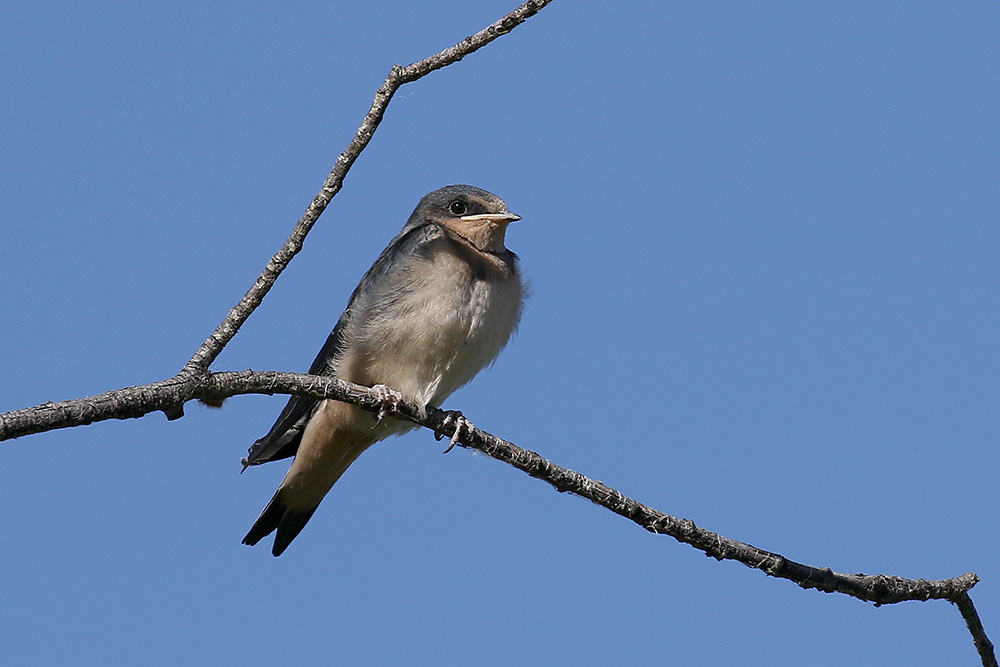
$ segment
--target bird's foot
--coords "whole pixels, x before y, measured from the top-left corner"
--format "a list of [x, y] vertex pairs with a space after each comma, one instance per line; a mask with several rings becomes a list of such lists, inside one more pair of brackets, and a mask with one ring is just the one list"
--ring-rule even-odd
[[380, 404], [380, 408], [377, 417], [376, 427], [391, 413], [396, 411], [400, 402], [403, 400], [402, 394], [382, 384], [377, 384], [371, 387], [376, 393]]
[[[458, 411], [448, 411], [441, 426], [454, 425], [454, 430], [450, 440], [450, 444], [443, 453], [447, 454], [458, 444], [463, 434], [468, 434], [475, 428], [474, 424], [466, 418]], [[434, 437], [438, 440], [443, 438], [444, 434], [440, 432], [436, 432]]]

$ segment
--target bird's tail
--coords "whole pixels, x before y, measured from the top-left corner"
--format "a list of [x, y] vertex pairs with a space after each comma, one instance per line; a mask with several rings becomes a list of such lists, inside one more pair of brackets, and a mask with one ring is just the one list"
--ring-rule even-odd
[[318, 504], [306, 509], [289, 507], [282, 497], [283, 488], [279, 488], [244, 538], [242, 543], [251, 546], [255, 545], [266, 536], [277, 530], [272, 549], [272, 553], [275, 557], [280, 556], [291, 542], [303, 529], [318, 507]]
[[301, 446], [288, 472], [274, 495], [244, 538], [243, 544], [252, 546], [271, 533], [276, 532], [271, 554], [279, 556], [302, 530], [315, 512], [323, 498], [345, 471], [375, 440], [370, 432], [342, 431], [324, 441], [323, 446], [311, 447], [307, 441]]

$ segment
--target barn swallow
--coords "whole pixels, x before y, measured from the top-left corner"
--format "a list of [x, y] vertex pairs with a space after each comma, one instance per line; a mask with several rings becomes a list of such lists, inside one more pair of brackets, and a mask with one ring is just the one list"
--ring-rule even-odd
[[387, 246], [353, 292], [345, 310], [309, 370], [310, 374], [326, 375], [378, 389], [387, 409], [377, 416], [348, 403], [305, 396], [292, 396], [267, 434], [251, 446], [244, 467], [295, 456], [286, 476], [242, 542], [252, 546], [276, 530], [272, 553], [278, 557], [305, 526], [327, 493], [350, 465], [374, 442], [416, 428], [413, 424], [388, 416], [392, 402], [402, 399], [424, 407], [437, 407], [451, 394], [497, 358], [518, 326], [526, 294], [516, 256], [504, 246], [507, 225], [521, 218], [509, 212], [504, 200], [489, 192], [469, 185], [451, 185], [424, 195], [398, 235]]

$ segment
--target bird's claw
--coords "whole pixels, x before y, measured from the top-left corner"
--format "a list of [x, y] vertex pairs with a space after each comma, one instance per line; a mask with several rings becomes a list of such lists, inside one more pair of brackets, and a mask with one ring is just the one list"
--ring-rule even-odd
[[371, 387], [376, 393], [377, 397], [380, 402], [380, 408], [377, 417], [376, 428], [391, 413], [396, 411], [400, 402], [403, 400], [402, 394], [382, 384], [377, 384]]
[[[454, 425], [454, 430], [450, 439], [450, 443], [443, 453], [448, 454], [459, 442], [463, 433], [468, 434], [471, 430], [475, 428], [474, 424], [457, 411], [451, 411], [446, 414], [441, 426]], [[445, 435], [439, 432], [435, 432], [435, 439], [439, 440]]]

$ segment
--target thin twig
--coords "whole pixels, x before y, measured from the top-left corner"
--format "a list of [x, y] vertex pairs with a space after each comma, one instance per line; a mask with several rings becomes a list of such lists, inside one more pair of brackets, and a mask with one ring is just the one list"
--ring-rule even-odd
[[[436, 70], [456, 62], [501, 36], [508, 33], [549, 4], [553, 0], [530, 0], [494, 23], [457, 44], [429, 57], [406, 66], [394, 66], [376, 93], [373, 103], [347, 148], [339, 157], [320, 190], [297, 223], [282, 247], [271, 259], [248, 291], [185, 365], [182, 374], [196, 374], [205, 372], [262, 301], [278, 277], [301, 249], [307, 235], [333, 198], [338, 193], [349, 170], [370, 141], [379, 125], [394, 94], [404, 84], [415, 81]], [[169, 412], [168, 418], [179, 418], [183, 413]]]

